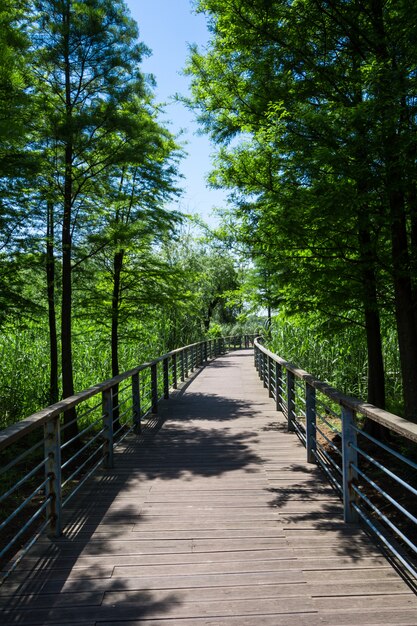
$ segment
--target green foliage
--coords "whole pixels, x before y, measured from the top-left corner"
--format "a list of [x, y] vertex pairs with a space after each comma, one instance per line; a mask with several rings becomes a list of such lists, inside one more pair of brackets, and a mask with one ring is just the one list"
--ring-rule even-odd
[[[319, 315], [287, 317], [282, 314], [274, 317], [271, 329], [271, 336], [268, 344], [271, 350], [286, 360], [305, 370], [320, 380], [327, 382], [344, 393], [365, 400], [367, 393], [367, 354], [364, 330], [357, 326], [347, 326], [341, 329], [328, 328]], [[398, 348], [394, 330], [388, 324], [383, 333], [384, 356], [387, 385], [387, 409], [397, 414], [403, 411], [401, 396], [402, 389]]]
[[222, 327], [221, 325], [215, 322], [211, 323], [209, 329], [207, 333], [207, 337], [210, 338], [218, 338], [224, 336], [223, 332]]
[[249, 250], [254, 264], [253, 282], [259, 303], [294, 316], [317, 312], [324, 323], [338, 333], [360, 332], [362, 326], [368, 351], [368, 401], [385, 406], [381, 320], [395, 320], [401, 364], [406, 415], [417, 422], [417, 327], [415, 313], [417, 306], [416, 122], [414, 108], [416, 67], [415, 18], [410, 3], [371, 3], [366, 11], [355, 2], [334, 1], [325, 7], [316, 2], [270, 2], [199, 0], [197, 8], [207, 16], [212, 36], [204, 53], [192, 48], [188, 69], [192, 82], [192, 102], [203, 128], [219, 146], [210, 183], [229, 190], [234, 218], [227, 215], [227, 224], [234, 237]]

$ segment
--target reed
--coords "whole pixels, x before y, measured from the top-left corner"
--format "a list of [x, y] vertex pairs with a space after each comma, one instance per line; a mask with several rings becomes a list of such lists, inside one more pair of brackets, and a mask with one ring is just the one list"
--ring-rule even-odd
[[[272, 323], [269, 345], [274, 352], [320, 379], [327, 382], [344, 393], [365, 400], [367, 396], [367, 356], [364, 332], [359, 326], [349, 326], [338, 330], [334, 329], [327, 334], [319, 324], [313, 324], [310, 319], [304, 323], [300, 319], [290, 320], [277, 316]], [[384, 330], [383, 340], [386, 381], [387, 409], [400, 415], [403, 412], [399, 358], [396, 338], [394, 330], [388, 326]]]

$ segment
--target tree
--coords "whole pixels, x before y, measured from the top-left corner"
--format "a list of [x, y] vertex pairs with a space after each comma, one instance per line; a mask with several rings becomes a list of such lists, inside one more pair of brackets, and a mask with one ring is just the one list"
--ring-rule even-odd
[[[38, 81], [48, 115], [43, 130], [51, 159], [52, 176], [56, 190], [55, 198], [59, 198], [60, 214], [54, 218], [48, 204], [49, 225], [54, 219], [61, 222], [62, 289], [61, 308], [61, 357], [63, 396], [68, 397], [74, 393], [72, 354], [72, 259], [74, 246], [81, 236], [77, 230], [81, 221], [91, 219], [87, 212], [93, 206], [86, 199], [95, 177], [115, 161], [118, 152], [124, 145], [129, 123], [121, 111], [121, 104], [133, 92], [139, 97], [143, 94], [143, 79], [137, 67], [146, 48], [137, 43], [137, 26], [128, 16], [123, 1], [90, 0], [80, 3], [70, 0], [40, 0], [36, 3], [37, 19], [32, 36], [34, 48], [34, 60]], [[118, 143], [113, 144], [111, 154], [106, 148], [109, 134], [114, 134], [116, 128], [120, 131]], [[68, 430], [69, 438], [76, 433], [75, 413], [69, 411], [65, 419], [73, 424]]]
[[[94, 252], [86, 252], [85, 258], [94, 259], [93, 266], [99, 277], [97, 284], [90, 288], [90, 295], [83, 300], [94, 304], [95, 315], [102, 311], [104, 319], [111, 320], [111, 349], [112, 377], [119, 375], [119, 332], [121, 323], [126, 328], [129, 316], [141, 316], [140, 307], [154, 305], [163, 306], [169, 298], [173, 297], [173, 276], [166, 264], [161, 261], [155, 253], [155, 249], [164, 237], [173, 232], [175, 226], [180, 220], [180, 214], [164, 210], [164, 204], [180, 192], [175, 185], [177, 160], [180, 156], [179, 149], [170, 133], [158, 124], [155, 113], [149, 103], [135, 98], [124, 103], [124, 114], [129, 117], [131, 128], [123, 149], [119, 153], [118, 162], [104, 171], [95, 182], [107, 199], [101, 210], [96, 232], [90, 234], [87, 244]], [[120, 141], [117, 134], [109, 139], [109, 149]], [[117, 388], [114, 394], [115, 416], [117, 421]], [[82, 250], [79, 263], [83, 263]]]
[[28, 56], [29, 40], [27, 34], [27, 3], [20, 0], [13, 2], [2, 0], [0, 7], [0, 256], [0, 323], [10, 314], [26, 310], [33, 311], [32, 302], [22, 295], [21, 281], [17, 256], [19, 241], [23, 239], [28, 229], [27, 219], [28, 207], [27, 189], [37, 169], [37, 155], [29, 149], [31, 138], [31, 131], [36, 113], [30, 89], [33, 78], [28, 67]]
[[[391, 276], [403, 373], [405, 412], [409, 418], [416, 419], [416, 403], [414, 328], [413, 276], [409, 245], [413, 225], [411, 203], [406, 200], [405, 189], [412, 190], [415, 179], [415, 159], [408, 158], [415, 138], [412, 109], [415, 59], [412, 28], [408, 23], [408, 2], [392, 8], [373, 1], [369, 3], [316, 2], [292, 3], [206, 0], [198, 6], [208, 14], [213, 35], [211, 45], [204, 57], [194, 50], [189, 70], [193, 74], [194, 104], [200, 108], [200, 119], [216, 142], [223, 144], [216, 166], [215, 183], [234, 189], [237, 211], [255, 235], [254, 253], [270, 251], [277, 261], [272, 265], [279, 278], [281, 299], [298, 306], [322, 307], [328, 297], [327, 314], [337, 310], [339, 317], [351, 318], [350, 311], [361, 310], [367, 338], [369, 367], [369, 399], [382, 407], [384, 403], [383, 370], [379, 313], [388, 300], [381, 297], [382, 288], [391, 293], [387, 279]], [[238, 134], [245, 140], [226, 146]], [[330, 303], [337, 300], [337, 308]]]

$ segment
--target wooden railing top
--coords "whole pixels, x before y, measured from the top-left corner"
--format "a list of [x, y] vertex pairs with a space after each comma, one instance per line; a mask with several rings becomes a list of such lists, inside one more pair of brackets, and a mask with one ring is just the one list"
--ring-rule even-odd
[[255, 346], [276, 362], [290, 371], [296, 376], [324, 394], [337, 404], [344, 406], [364, 415], [374, 421], [416, 443], [417, 443], [417, 424], [396, 415], [357, 398], [343, 394], [339, 391], [327, 383], [320, 381], [309, 373], [299, 368], [292, 363], [286, 361], [263, 346], [261, 342], [263, 338], [259, 337], [254, 340]]

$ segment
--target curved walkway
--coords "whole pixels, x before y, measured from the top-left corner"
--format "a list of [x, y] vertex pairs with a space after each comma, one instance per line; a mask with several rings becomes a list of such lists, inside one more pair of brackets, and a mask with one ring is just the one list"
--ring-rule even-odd
[[254, 371], [252, 350], [240, 350], [220, 357], [195, 375], [192, 381], [161, 406], [160, 419], [164, 424], [154, 437], [130, 439], [115, 458], [115, 468], [93, 479], [74, 509], [67, 511], [65, 537], [56, 541], [41, 540], [0, 591], [0, 624], [56, 624], [62, 626], [182, 626], [223, 625], [230, 626], [401, 625], [417, 625], [417, 598], [362, 530], [342, 524], [342, 506], [314, 466], [305, 463], [305, 451], [294, 434], [287, 434], [283, 417], [275, 408]]

